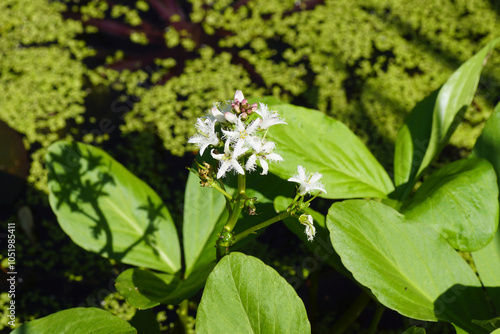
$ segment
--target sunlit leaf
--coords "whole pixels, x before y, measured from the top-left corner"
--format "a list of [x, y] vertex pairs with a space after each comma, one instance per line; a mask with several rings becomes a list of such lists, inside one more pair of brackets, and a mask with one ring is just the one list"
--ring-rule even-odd
[[104, 310], [96, 308], [72, 308], [55, 313], [48, 316], [25, 323], [10, 333], [13, 334], [87, 334], [91, 332], [97, 334], [132, 334], [138, 332], [124, 320]]
[[302, 300], [298, 297], [294, 289], [273, 269], [258, 259], [241, 253], [233, 252], [222, 259], [215, 268], [208, 278], [196, 318], [196, 332], [200, 334], [207, 333], [264, 333], [268, 334], [279, 333], [311, 333], [310, 326]]
[[467, 159], [454, 162], [440, 169], [428, 177], [417, 191], [408, 206], [401, 209], [407, 218], [430, 226], [440, 233], [454, 248], [463, 251], [474, 251], [486, 246], [492, 239], [497, 228], [499, 207], [498, 196], [498, 189], [495, 172], [490, 163], [482, 159]]
[[46, 158], [46, 164], [49, 171], [48, 183], [50, 192], [49, 197], [50, 204], [62, 228], [76, 244], [87, 250], [128, 264], [155, 269], [174, 274], [180, 269], [180, 248], [176, 229], [169, 212], [157, 193], [102, 150], [82, 143], [61, 141], [50, 145]]
[[481, 329], [471, 323], [471, 319], [483, 319], [491, 317], [481, 285], [474, 272], [453, 248], [435, 231], [424, 224], [406, 220], [404, 216], [395, 210], [379, 202], [362, 200], [350, 200], [333, 204], [327, 216], [327, 225], [330, 231], [331, 242], [341, 258], [344, 265], [359, 283], [369, 288], [382, 304], [406, 316], [417, 319], [432, 321], [441, 320], [451, 322], [472, 333], [482, 333]]

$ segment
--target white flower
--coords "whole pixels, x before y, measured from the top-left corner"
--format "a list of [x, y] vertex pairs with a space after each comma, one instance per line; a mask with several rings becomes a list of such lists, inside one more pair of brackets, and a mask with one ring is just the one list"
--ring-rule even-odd
[[218, 106], [214, 104], [212, 108], [210, 110], [209, 115], [217, 120], [218, 122], [223, 124], [227, 122], [234, 123], [236, 122], [237, 116], [233, 113], [227, 110], [219, 110]]
[[249, 158], [245, 166], [245, 170], [254, 171], [257, 165], [256, 162], [258, 160], [263, 170], [262, 171], [261, 175], [266, 175], [269, 169], [268, 164], [266, 160], [273, 161], [283, 161], [283, 158], [277, 154], [272, 152], [276, 146], [274, 142], [266, 142], [262, 140], [255, 141], [254, 152]]
[[244, 145], [237, 145], [232, 152], [229, 146], [229, 141], [226, 141], [224, 149], [224, 154], [220, 154], [214, 153], [214, 150], [210, 151], [213, 158], [220, 161], [220, 164], [217, 176], [218, 179], [225, 176], [226, 172], [230, 171], [234, 169], [240, 174], [244, 174], [245, 173], [242, 167], [238, 161], [238, 157], [245, 153], [247, 149], [242, 146]]
[[282, 120], [277, 112], [278, 111], [269, 111], [268, 106], [262, 103], [258, 103], [260, 104], [260, 108], [255, 111], [257, 113], [261, 116], [261, 120], [259, 126], [262, 129], [266, 129], [274, 125], [279, 124], [287, 124], [283, 119]]
[[200, 155], [203, 155], [205, 149], [210, 145], [218, 146], [219, 140], [217, 133], [215, 131], [215, 127], [216, 119], [202, 118], [197, 119], [196, 127], [199, 133], [191, 137], [188, 141], [188, 143], [193, 143], [197, 145], [200, 149]]
[[234, 97], [234, 101], [238, 103], [240, 103], [244, 100], [244, 96], [241, 90], [237, 90], [235, 93]]
[[253, 133], [257, 131], [259, 126], [259, 120], [253, 120], [246, 128], [244, 123], [242, 122], [241, 117], [236, 119], [236, 129], [230, 131], [226, 130], [222, 130], [226, 139], [231, 142], [236, 144], [236, 146], [246, 144], [251, 147], [254, 148], [258, 139], [257, 137], [253, 136]]
[[299, 195], [303, 196], [308, 193], [310, 194], [313, 191], [318, 190], [324, 192], [326, 195], [326, 191], [324, 188], [323, 184], [319, 181], [323, 175], [319, 173], [306, 173], [305, 167], [298, 165], [298, 173], [287, 180], [291, 182], [296, 182], [300, 184], [299, 189]]
[[226, 121], [226, 120], [223, 113], [219, 110], [215, 104], [214, 105], [210, 110], [209, 115], [213, 116], [217, 121], [221, 123], [225, 123]]
[[313, 217], [310, 215], [302, 214], [299, 218], [299, 222], [303, 225], [305, 226], [305, 234], [307, 235], [308, 241], [313, 241], [314, 237], [316, 233], [316, 229], [313, 223]]

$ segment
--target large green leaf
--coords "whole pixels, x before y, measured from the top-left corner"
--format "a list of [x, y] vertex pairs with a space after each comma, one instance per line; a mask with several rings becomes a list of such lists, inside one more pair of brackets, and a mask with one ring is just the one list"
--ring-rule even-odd
[[500, 228], [496, 233], [492, 241], [485, 247], [477, 251], [472, 253], [473, 260], [483, 284], [486, 289], [491, 300], [498, 310], [500, 310]]
[[277, 144], [275, 151], [283, 157], [284, 162], [270, 164], [270, 171], [286, 180], [297, 172], [297, 165], [303, 165], [307, 171], [322, 173], [327, 194], [321, 194], [322, 197], [333, 198], [384, 197], [394, 189], [392, 182], [383, 168], [361, 141], [344, 124], [317, 111], [287, 104], [276, 104], [269, 107], [278, 111], [288, 124], [274, 126], [268, 131], [267, 138]]
[[437, 231], [456, 249], [463, 251], [475, 251], [485, 246], [492, 240], [498, 225], [498, 213], [499, 209], [498, 190], [495, 171], [489, 162], [483, 159], [466, 159], [454, 162], [433, 173], [422, 185], [417, 191], [408, 206], [401, 209], [407, 218], [431, 226]]
[[190, 172], [186, 187], [184, 205], [183, 238], [183, 243], [186, 267], [185, 276], [189, 276], [197, 267], [202, 267], [216, 260], [215, 244], [217, 239], [217, 233], [220, 233], [227, 219], [227, 212], [225, 209], [225, 200], [223, 195], [219, 192], [212, 188], [202, 187], [198, 176]]
[[307, 333], [311, 332], [304, 305], [292, 287], [273, 269], [256, 258], [239, 253], [234, 252], [222, 258], [209, 277], [198, 310], [196, 322], [196, 330], [198, 334], [209, 333]]
[[[500, 309], [500, 229], [498, 229], [494, 238], [486, 247], [476, 252], [472, 253], [473, 259], [484, 286], [485, 286], [491, 299], [499, 311]], [[483, 130], [474, 147], [473, 155], [486, 159], [492, 164], [497, 174], [497, 181], [500, 187], [500, 155], [500, 102], [496, 107], [494, 112], [487, 121]]]
[[62, 228], [75, 243], [87, 250], [133, 265], [146, 267], [172, 273], [177, 272], [180, 268], [180, 248], [176, 229], [169, 212], [160, 198], [148, 185], [136, 177], [120, 164], [100, 149], [80, 143], [60, 141], [50, 146], [46, 158], [46, 163], [49, 170], [48, 184], [50, 192], [49, 197], [50, 204]]
[[99, 334], [117, 334], [138, 333], [129, 323], [119, 318], [104, 310], [96, 308], [72, 308], [55, 313], [48, 316], [25, 323], [10, 333], [13, 334], [86, 334], [90, 333]]
[[473, 333], [482, 333], [481, 329], [471, 323], [471, 319], [480, 319], [491, 318], [480, 283], [473, 271], [454, 249], [436, 232], [426, 225], [406, 220], [404, 216], [395, 210], [379, 202], [360, 200], [350, 200], [333, 204], [327, 216], [327, 225], [330, 231], [330, 238], [335, 249], [340, 256], [344, 265], [359, 283], [369, 288], [382, 304], [406, 316], [418, 319], [433, 321], [442, 320], [455, 323], [460, 327]]
[[397, 136], [394, 162], [395, 184], [399, 187], [397, 197], [402, 198], [407, 197], [411, 191], [415, 181], [439, 153], [447, 142], [461, 120], [465, 111], [472, 101], [476, 91], [482, 69], [489, 54], [500, 40], [500, 38], [492, 41], [457, 69], [440, 89], [434, 92], [420, 103], [416, 105], [404, 123]]
[[169, 304], [174, 305], [178, 304], [183, 300], [192, 297], [198, 290], [202, 288], [207, 278], [215, 265], [211, 263], [204, 267], [196, 269], [189, 277], [184, 279], [179, 277], [179, 275], [175, 275], [164, 273], [156, 273], [152, 271], [136, 268], [128, 269], [119, 275], [116, 281], [115, 287], [120, 294], [126, 298], [131, 305], [140, 309], [147, 309], [155, 306], [159, 304]]

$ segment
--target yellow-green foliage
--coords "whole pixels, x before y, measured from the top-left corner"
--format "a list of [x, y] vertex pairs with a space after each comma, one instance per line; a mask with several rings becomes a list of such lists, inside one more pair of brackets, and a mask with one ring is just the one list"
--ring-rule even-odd
[[235, 90], [241, 87], [248, 87], [246, 95], [256, 92], [248, 76], [241, 67], [230, 63], [231, 58], [229, 54], [224, 53], [217, 55], [208, 47], [201, 50], [199, 59], [188, 62], [182, 75], [169, 80], [164, 86], [154, 86], [150, 89], [143, 91], [140, 102], [136, 103], [134, 108], [126, 117], [126, 124], [123, 128], [124, 132], [143, 130], [151, 126], [163, 140], [165, 147], [174, 154], [180, 155], [184, 153], [187, 137], [194, 133], [194, 120], [198, 117], [216, 101], [220, 101], [222, 96], [229, 100], [234, 94]]
[[[371, 148], [387, 162], [391, 153], [387, 153], [406, 114], [416, 103], [434, 89], [438, 88], [459, 65], [500, 32], [500, 21], [489, 1], [481, 0], [436, 1], [426, 0], [409, 3], [403, 0], [362, 0], [346, 1], [330, 0], [312, 10], [305, 10], [289, 13], [296, 5], [292, 0], [287, 2], [256, 0], [236, 11], [222, 1], [218, 3], [218, 10], [205, 10], [211, 1], [195, 1], [196, 13], [192, 16], [210, 28], [222, 28], [233, 32], [233, 36], [220, 41], [221, 46], [245, 48], [240, 54], [252, 62], [264, 79], [267, 89], [277, 95], [305, 98], [310, 106], [322, 110], [344, 122], [371, 144]], [[500, 79], [499, 56], [493, 58], [486, 71], [489, 79], [483, 80], [488, 97], [477, 99], [481, 110], [469, 110], [465, 123], [452, 139], [452, 143], [469, 149], [479, 133], [481, 124], [489, 114], [492, 102], [499, 96]], [[304, 67], [309, 74], [304, 76]]]
[[[328, 0], [312, 9], [305, 8], [307, 2], [254, 0], [237, 9], [232, 8], [234, 1], [191, 0], [192, 8], [190, 15], [192, 22], [201, 24], [206, 35], [213, 35], [219, 28], [231, 33], [218, 40], [219, 54], [206, 46], [196, 51], [198, 58], [188, 61], [183, 72], [162, 86], [157, 86], [138, 92], [134, 89], [128, 92], [139, 97], [140, 101], [127, 116], [123, 131], [154, 129], [163, 140], [166, 148], [176, 155], [184, 154], [187, 137], [192, 133], [194, 120], [215, 101], [230, 97], [234, 88], [242, 89], [248, 97], [253, 94], [272, 94], [282, 99], [322, 110], [344, 122], [368, 143], [370, 147], [386, 166], [391, 164], [393, 143], [399, 128], [408, 112], [416, 103], [433, 90], [438, 88], [459, 65], [500, 32], [499, 16], [487, 0], [462, 0], [443, 2], [424, 0], [409, 4], [402, 0], [358, 0], [348, 1]], [[483, 78], [479, 96], [452, 140], [452, 144], [470, 149], [490, 112], [492, 104], [500, 95], [496, 88], [500, 86], [499, 56], [491, 60]], [[171, 27], [165, 31], [166, 45], [171, 48], [180, 44], [190, 51], [194, 46], [187, 31], [178, 32]], [[261, 81], [251, 81], [255, 76], [242, 66], [234, 56], [224, 50], [239, 50], [236, 54], [250, 64]], [[170, 69], [159, 66], [153, 72], [166, 72]]]
[[0, 118], [25, 136], [26, 147], [33, 148], [32, 162], [29, 182], [43, 189], [45, 183], [42, 159], [45, 148], [51, 143], [65, 135], [63, 130], [67, 125], [67, 119], [73, 119], [77, 122], [81, 122], [84, 109], [82, 105], [86, 94], [82, 89], [82, 76], [86, 68], [80, 60], [91, 53], [84, 48], [82, 43], [74, 39], [75, 35], [82, 32], [81, 24], [75, 21], [63, 20], [59, 12], [65, 7], [57, 2], [22, 0], [1, 0], [0, 8]]
[[[27, 147], [42, 147], [33, 151], [30, 183], [42, 189], [44, 176], [41, 163], [44, 148], [53, 141], [68, 136], [68, 120], [82, 121], [84, 91], [82, 77], [87, 75], [91, 84], [107, 85], [123, 92], [128, 100], [137, 101], [127, 109], [121, 130], [124, 134], [145, 130], [155, 132], [163, 142], [164, 147], [177, 156], [195, 148], [186, 145], [187, 139], [193, 132], [193, 123], [213, 102], [230, 98], [236, 89], [242, 89], [246, 96], [272, 94], [286, 101], [318, 109], [343, 121], [364, 140], [385, 165], [391, 165], [393, 144], [398, 129], [409, 110], [422, 98], [441, 85], [460, 64], [500, 32], [498, 14], [488, 0], [467, 0], [445, 1], [425, 0], [409, 3], [403, 0], [326, 0], [312, 8], [307, 8], [308, 1], [252, 0], [235, 10], [234, 1], [190, 0], [191, 12], [187, 13], [192, 24], [200, 24], [206, 39], [224, 29], [224, 36], [211, 41], [197, 40], [189, 31], [161, 25], [157, 20], [151, 23], [163, 33], [166, 49], [175, 47], [179, 55], [156, 60], [156, 65], [139, 71], [117, 71], [100, 66], [90, 72], [81, 62], [90, 52], [81, 41], [75, 39], [77, 34], [95, 32], [89, 25], [84, 31], [80, 22], [62, 20], [60, 13], [65, 7], [60, 3], [47, 1], [7, 0], [0, 3], [0, 118], [25, 135]], [[83, 21], [93, 18], [114, 20], [131, 28], [129, 39], [136, 43], [137, 53], [147, 55], [149, 49], [142, 49], [149, 39], [140, 31], [140, 25], [152, 17], [144, 13], [155, 9], [144, 0], [121, 4], [109, 4], [103, 0], [92, 0], [81, 6], [78, 1], [66, 0], [71, 12], [80, 13]], [[453, 144], [469, 150], [500, 94], [500, 59], [498, 55], [492, 57], [481, 83], [479, 96], [452, 140]], [[107, 64], [127, 57], [127, 51], [108, 50]], [[79, 137], [88, 142], [107, 140], [107, 134], [97, 139], [94, 133]], [[171, 73], [175, 73], [162, 85], [156, 83]], [[183, 49], [188, 59], [183, 59], [179, 49]], [[175, 15], [169, 20], [176, 22], [181, 19]], [[140, 147], [134, 147], [136, 152], [143, 152]]]

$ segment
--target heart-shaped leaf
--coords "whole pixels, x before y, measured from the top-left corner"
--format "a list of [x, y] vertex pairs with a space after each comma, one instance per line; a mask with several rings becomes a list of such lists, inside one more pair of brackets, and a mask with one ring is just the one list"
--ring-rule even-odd
[[273, 269], [258, 259], [240, 253], [234, 252], [222, 258], [208, 278], [197, 315], [196, 324], [196, 330], [198, 334], [211, 333], [311, 333], [310, 325], [302, 301], [297, 295], [294, 289]]
[[397, 136], [394, 161], [395, 183], [398, 188], [397, 199], [404, 199], [409, 195], [417, 179], [444, 147], [460, 122], [463, 114], [472, 101], [476, 91], [482, 69], [487, 58], [500, 39], [498, 38], [489, 43], [475, 55], [468, 60], [457, 69], [440, 89], [434, 92], [421, 102], [416, 105], [404, 123]]
[[327, 225], [330, 231], [331, 242], [341, 258], [344, 265], [359, 283], [369, 288], [382, 304], [406, 316], [418, 319], [433, 321], [442, 320], [455, 323], [459, 327], [474, 333], [481, 333], [481, 329], [471, 323], [471, 319], [482, 319], [491, 317], [489, 313], [480, 282], [472, 270], [454, 249], [435, 231], [426, 225], [406, 220], [404, 216], [395, 210], [379, 202], [360, 200], [350, 200], [333, 204], [327, 216]]
[[85, 249], [128, 264], [155, 269], [174, 274], [180, 269], [180, 248], [176, 229], [169, 212], [156, 192], [103, 151], [92, 146], [80, 143], [60, 141], [53, 144], [49, 147], [46, 158], [46, 164], [49, 171], [48, 183], [50, 192], [49, 197], [50, 204], [62, 228], [74, 242]]
[[25, 323], [10, 333], [13, 334], [88, 334], [90, 329], [92, 333], [99, 334], [128, 334], [137, 333], [136, 329], [124, 320], [104, 310], [96, 308], [72, 308], [55, 313], [48, 316]]
[[487, 245], [492, 239], [497, 228], [499, 207], [498, 196], [498, 189], [495, 172], [489, 161], [482, 159], [466, 159], [454, 162], [438, 170], [427, 179], [417, 191], [408, 206], [401, 209], [407, 218], [430, 226], [438, 232], [456, 249], [463, 251], [475, 251]]
[[325, 185], [327, 193], [319, 196], [330, 198], [384, 197], [394, 189], [392, 182], [383, 168], [366, 147], [344, 124], [317, 111], [287, 104], [271, 104], [270, 108], [278, 111], [288, 124], [274, 126], [268, 131], [267, 138], [276, 143], [276, 152], [283, 157], [284, 162], [270, 164], [270, 171], [284, 179], [288, 179], [297, 172], [297, 166], [302, 165], [309, 171], [323, 174], [322, 181]]

